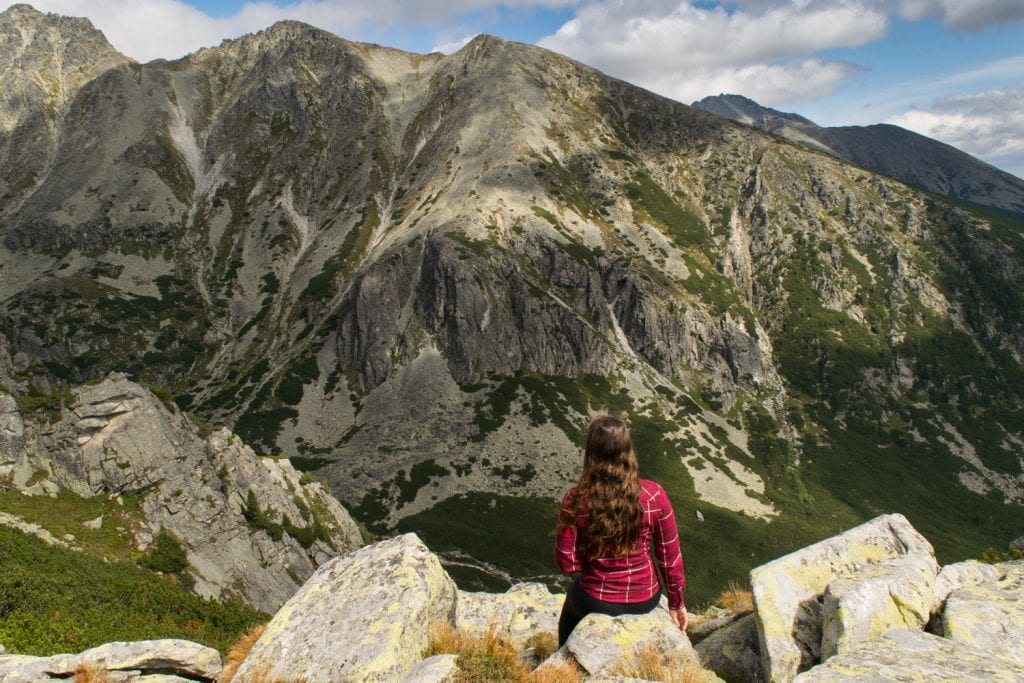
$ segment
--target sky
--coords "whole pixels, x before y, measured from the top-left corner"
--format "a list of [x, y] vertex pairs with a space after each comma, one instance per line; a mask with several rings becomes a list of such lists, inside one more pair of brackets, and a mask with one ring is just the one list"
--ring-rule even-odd
[[615, 76], [688, 104], [703, 97], [723, 93], [742, 94], [770, 107], [799, 113], [822, 125], [896, 124], [953, 145], [1019, 177], [1024, 177], [1024, 0], [476, 0], [38, 0], [29, 0], [38, 10], [89, 18], [119, 51], [139, 61], [177, 57], [268, 26], [281, 19], [298, 19], [351, 40], [374, 42], [414, 52], [454, 52], [476, 35], [486, 33], [548, 48]]

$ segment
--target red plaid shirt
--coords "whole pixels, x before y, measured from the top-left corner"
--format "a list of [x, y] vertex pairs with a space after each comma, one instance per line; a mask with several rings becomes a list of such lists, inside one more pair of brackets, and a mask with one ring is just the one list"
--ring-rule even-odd
[[615, 603], [631, 603], [647, 601], [659, 592], [659, 580], [651, 559], [652, 547], [664, 580], [670, 609], [677, 609], [683, 605], [685, 582], [679, 539], [672, 506], [662, 487], [653, 481], [640, 479], [640, 500], [643, 511], [643, 522], [636, 548], [626, 556], [606, 558], [585, 558], [579, 531], [586, 527], [587, 513], [579, 514], [573, 525], [567, 517], [577, 494], [577, 488], [573, 487], [563, 497], [561, 511], [562, 521], [569, 525], [556, 536], [555, 558], [560, 570], [566, 574], [581, 573], [581, 586], [586, 593], [599, 600]]

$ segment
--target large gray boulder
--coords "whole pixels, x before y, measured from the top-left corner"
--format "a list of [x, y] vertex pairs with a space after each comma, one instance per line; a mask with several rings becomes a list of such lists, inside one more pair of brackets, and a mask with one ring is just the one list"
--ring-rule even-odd
[[729, 683], [756, 683], [764, 680], [758, 637], [754, 615], [748, 615], [712, 633], [698, 643], [694, 647], [702, 665]]
[[479, 636], [486, 634], [493, 625], [498, 636], [521, 648], [532, 635], [544, 632], [557, 634], [557, 626], [564, 595], [551, 593], [544, 584], [536, 583], [515, 584], [504, 593], [458, 592], [456, 615], [456, 628], [470, 635]]
[[617, 669], [627, 662], [630, 656], [641, 648], [654, 647], [667, 665], [678, 667], [688, 664], [700, 663], [687, 637], [675, 626], [666, 610], [660, 607], [647, 614], [613, 617], [602, 614], [589, 614], [575, 628], [564, 646], [552, 656], [554, 661], [564, 661], [568, 655], [593, 677], [620, 673]]
[[822, 626], [821, 601], [827, 587], [833, 580], [850, 574], [868, 565], [907, 555], [934, 559], [934, 552], [929, 542], [915, 530], [901, 514], [892, 514], [879, 517], [846, 532], [789, 554], [752, 570], [750, 576], [763, 663], [766, 679], [770, 681], [790, 681], [799, 670], [817, 662], [821, 654]]
[[875, 638], [889, 631], [908, 628], [921, 629], [929, 622], [934, 596], [934, 582], [939, 569], [934, 558], [924, 555], [906, 555], [889, 560], [865, 566], [831, 582], [826, 589], [823, 604], [821, 657], [823, 661], [859, 642]]
[[446, 683], [454, 679], [457, 671], [457, 655], [451, 654], [442, 654], [427, 658], [417, 664], [401, 678], [401, 683]]
[[329, 683], [397, 680], [416, 665], [428, 643], [431, 624], [454, 622], [456, 588], [436, 557], [414, 534], [406, 534], [334, 559], [322, 566], [284, 606], [277, 612], [232, 679], [237, 682], [248, 681], [257, 674], [269, 679], [321, 681]]
[[996, 564], [998, 575], [996, 580], [981, 582], [955, 590], [947, 598], [941, 621], [943, 632], [946, 638], [973, 646], [990, 653], [1014, 660], [1024, 668], [1024, 560]]
[[0, 657], [0, 680], [7, 682], [26, 681], [66, 680], [74, 676], [75, 671], [84, 666], [89, 666], [98, 672], [114, 674], [129, 672], [137, 676], [152, 674], [174, 675], [201, 681], [216, 681], [221, 674], [222, 664], [220, 654], [215, 650], [190, 641], [175, 639], [109, 643], [75, 654], [64, 654], [47, 657], [10, 656]]
[[896, 630], [878, 639], [866, 641], [797, 676], [794, 683], [836, 683], [892, 681], [920, 682], [951, 681], [991, 681], [1024, 682], [1024, 665], [992, 654], [983, 649], [916, 630]]

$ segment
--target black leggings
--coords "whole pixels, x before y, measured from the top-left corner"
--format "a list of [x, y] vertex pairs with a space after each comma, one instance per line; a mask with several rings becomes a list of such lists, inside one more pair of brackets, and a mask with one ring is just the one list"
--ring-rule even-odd
[[595, 612], [615, 616], [626, 614], [641, 614], [650, 612], [659, 604], [661, 596], [659, 592], [648, 600], [640, 603], [615, 603], [599, 600], [586, 593], [580, 585], [580, 579], [576, 578], [568, 589], [559, 620], [558, 636], [560, 647], [565, 644], [577, 624], [587, 615]]

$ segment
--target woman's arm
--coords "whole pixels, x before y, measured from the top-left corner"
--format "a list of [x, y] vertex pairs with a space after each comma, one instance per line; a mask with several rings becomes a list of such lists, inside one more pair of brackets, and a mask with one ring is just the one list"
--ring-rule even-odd
[[685, 580], [677, 527], [672, 506], [664, 490], [659, 485], [654, 502], [655, 522], [653, 530], [653, 544], [656, 558], [665, 586], [670, 612], [682, 610], [678, 620], [674, 614], [673, 618], [682, 629], [686, 621], [684, 601]]
[[555, 560], [560, 570], [564, 573], [570, 575], [581, 572], [583, 567], [582, 555], [579, 545], [578, 531], [574, 514], [574, 508], [573, 504], [575, 489], [571, 489], [563, 498], [559, 511], [559, 521], [555, 547]]

